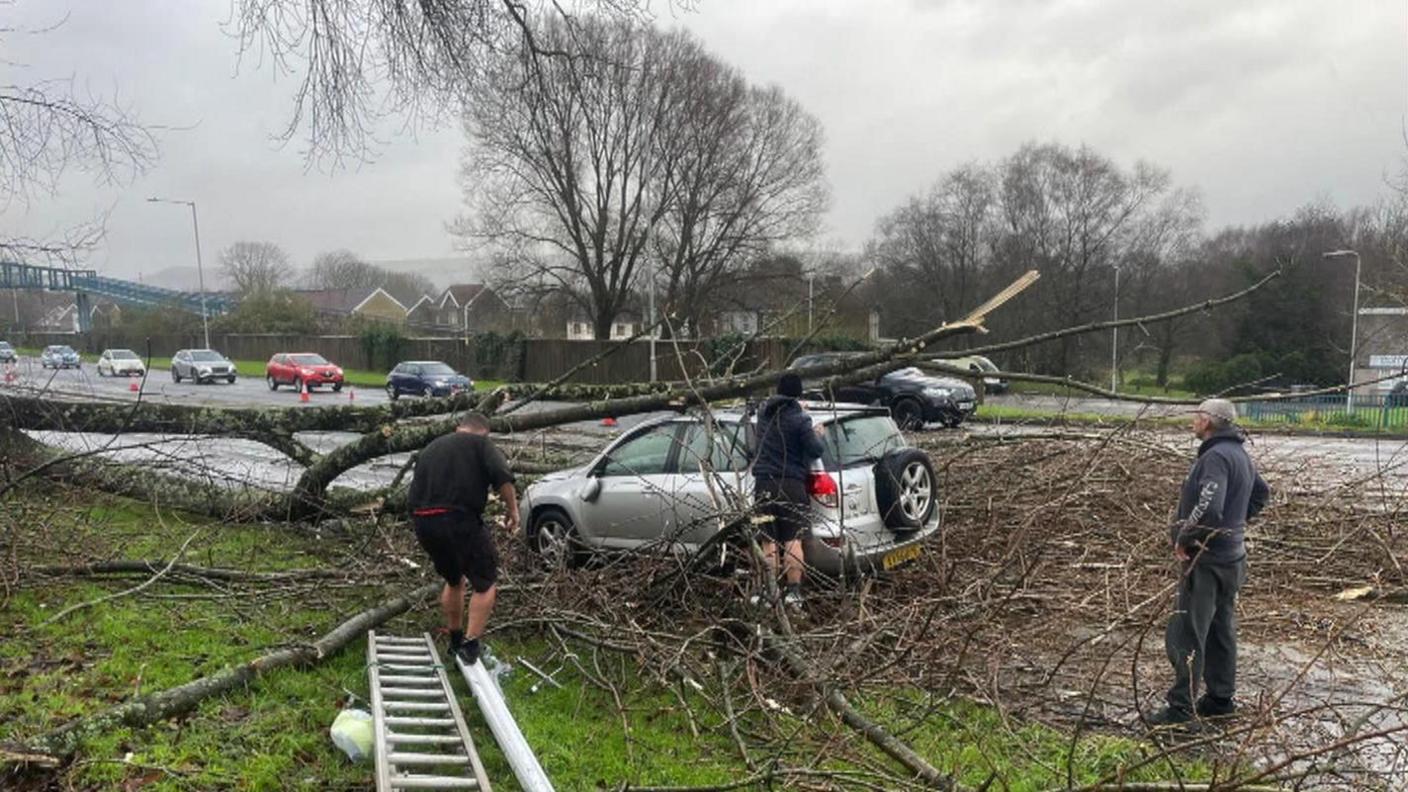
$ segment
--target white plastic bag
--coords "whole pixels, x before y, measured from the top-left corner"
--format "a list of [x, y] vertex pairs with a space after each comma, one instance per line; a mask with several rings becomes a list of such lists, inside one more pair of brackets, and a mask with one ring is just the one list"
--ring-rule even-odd
[[345, 753], [355, 762], [361, 761], [371, 756], [373, 750], [374, 732], [374, 720], [370, 713], [357, 709], [345, 709], [339, 713], [331, 727], [330, 734], [335, 745]]

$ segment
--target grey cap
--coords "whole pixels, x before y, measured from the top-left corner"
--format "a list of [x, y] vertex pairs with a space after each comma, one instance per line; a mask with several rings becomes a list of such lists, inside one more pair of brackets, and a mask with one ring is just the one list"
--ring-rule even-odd
[[1206, 400], [1200, 403], [1195, 411], [1223, 421], [1227, 423], [1235, 423], [1237, 419], [1237, 411], [1235, 405], [1227, 399], [1216, 398]]

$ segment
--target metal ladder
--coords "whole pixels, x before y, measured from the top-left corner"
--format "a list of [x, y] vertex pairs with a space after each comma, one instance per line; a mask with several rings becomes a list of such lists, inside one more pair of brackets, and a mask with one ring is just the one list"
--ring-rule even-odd
[[383, 636], [369, 630], [367, 652], [374, 723], [377, 790], [448, 789], [491, 790], [490, 785], [435, 646], [428, 633], [419, 638]]

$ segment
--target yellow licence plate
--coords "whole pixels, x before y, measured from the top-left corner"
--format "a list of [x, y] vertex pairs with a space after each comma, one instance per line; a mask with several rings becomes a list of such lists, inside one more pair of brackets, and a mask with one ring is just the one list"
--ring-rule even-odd
[[904, 563], [918, 558], [922, 553], [922, 549], [919, 544], [915, 544], [892, 551], [883, 556], [882, 561], [883, 569], [888, 570], [892, 569]]

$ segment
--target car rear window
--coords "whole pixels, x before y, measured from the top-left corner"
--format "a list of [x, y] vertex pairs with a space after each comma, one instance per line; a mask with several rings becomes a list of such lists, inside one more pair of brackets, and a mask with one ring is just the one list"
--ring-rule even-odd
[[862, 415], [841, 419], [827, 424], [823, 440], [824, 451], [822, 461], [825, 468], [831, 470], [877, 461], [889, 452], [905, 447], [905, 443], [897, 427], [889, 416], [882, 415]]
[[297, 354], [290, 357], [293, 362], [302, 365], [327, 365], [328, 361], [320, 355], [316, 354]]

